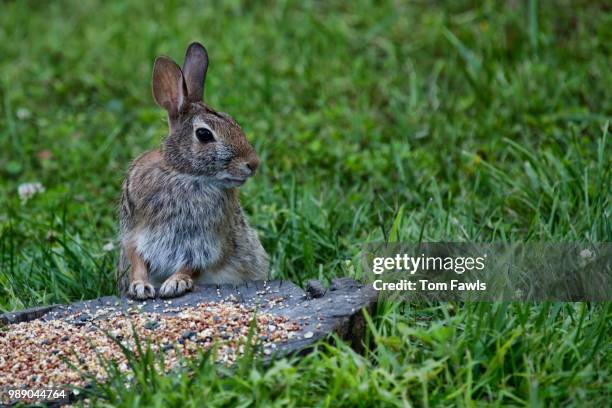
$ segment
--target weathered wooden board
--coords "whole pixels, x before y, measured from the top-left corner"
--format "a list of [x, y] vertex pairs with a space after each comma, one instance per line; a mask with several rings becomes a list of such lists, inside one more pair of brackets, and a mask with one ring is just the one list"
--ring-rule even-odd
[[[358, 351], [362, 350], [365, 325], [362, 309], [372, 313], [377, 300], [377, 294], [371, 286], [361, 284], [349, 278], [340, 278], [333, 280], [329, 288], [324, 288], [319, 281], [308, 281], [305, 291], [290, 281], [254, 282], [238, 286], [228, 285], [218, 286], [214, 285], [196, 286], [193, 291], [181, 297], [168, 300], [157, 299], [140, 302], [112, 296], [65, 305], [56, 305], [40, 307], [0, 315], [0, 326], [35, 320], [50, 321], [56, 319], [60, 319], [76, 325], [83, 325], [90, 320], [91, 315], [97, 315], [96, 320], [105, 318], [107, 314], [112, 314], [122, 310], [128, 313], [135, 306], [144, 312], [153, 312], [171, 315], [176, 314], [186, 307], [195, 306], [199, 303], [229, 300], [256, 307], [262, 312], [284, 316], [290, 320], [299, 323], [299, 330], [287, 341], [278, 344], [274, 355], [263, 356], [267, 362], [279, 356], [307, 354], [318, 340], [328, 338], [333, 333], [349, 343]], [[61, 406], [66, 403], [50, 402], [50, 406]], [[78, 398], [72, 393], [69, 400], [73, 401]]]
[[351, 344], [356, 350], [361, 351], [364, 331], [362, 308], [372, 312], [377, 299], [377, 294], [371, 286], [363, 285], [349, 278], [338, 278], [326, 289], [317, 281], [308, 281], [306, 292], [290, 281], [252, 282], [238, 286], [230, 285], [208, 285], [196, 286], [194, 290], [181, 297], [168, 300], [158, 299], [136, 302], [112, 296], [65, 305], [57, 305], [41, 307], [0, 315], [0, 325], [4, 325], [40, 319], [46, 321], [60, 318], [70, 321], [72, 315], [79, 315], [72, 322], [77, 325], [87, 316], [87, 312], [92, 314], [98, 309], [111, 307], [117, 310], [125, 309], [136, 304], [144, 312], [175, 314], [184, 306], [195, 306], [199, 303], [218, 301], [230, 298], [237, 302], [257, 306], [263, 312], [281, 315], [300, 323], [301, 327], [294, 337], [278, 346], [277, 354], [283, 355], [307, 353], [315, 342], [334, 333]]

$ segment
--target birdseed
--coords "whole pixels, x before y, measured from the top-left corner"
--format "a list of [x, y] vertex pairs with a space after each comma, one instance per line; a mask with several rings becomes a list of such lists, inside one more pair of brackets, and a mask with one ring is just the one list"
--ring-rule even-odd
[[104, 381], [108, 375], [98, 356], [107, 361], [114, 360], [122, 373], [129, 371], [126, 357], [112, 337], [128, 348], [138, 353], [133, 333], [134, 329], [142, 345], [149, 341], [153, 351], [163, 353], [166, 372], [178, 367], [183, 357], [190, 357], [217, 344], [217, 362], [231, 365], [244, 350], [254, 315], [256, 320], [255, 336], [251, 339], [261, 346], [265, 355], [270, 355], [277, 345], [293, 337], [300, 328], [298, 323], [290, 321], [284, 316], [255, 312], [255, 308], [232, 302], [221, 301], [201, 303], [196, 306], [182, 308], [174, 314], [143, 312], [133, 307], [126, 313], [111, 307], [104, 307], [91, 314], [83, 312], [48, 321], [38, 320], [10, 325], [0, 329], [0, 388], [7, 387], [39, 388], [44, 387], [85, 386], [87, 382], [79, 372], [70, 367], [70, 363], [84, 372], [95, 376], [98, 381]]

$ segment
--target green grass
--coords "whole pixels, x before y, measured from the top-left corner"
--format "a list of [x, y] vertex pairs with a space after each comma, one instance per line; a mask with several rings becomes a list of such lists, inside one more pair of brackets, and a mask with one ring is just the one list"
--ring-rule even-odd
[[[263, 160], [260, 173], [242, 188], [241, 200], [272, 258], [272, 275], [297, 281], [359, 275], [359, 245], [374, 241], [612, 241], [610, 216], [612, 85], [612, 13], [603, 1], [412, 2], [360, 0], [353, 2], [227, 1], [209, 5], [176, 2], [0, 1], [0, 311], [114, 294], [113, 268], [118, 251], [102, 249], [116, 237], [116, 209], [122, 178], [130, 159], [159, 144], [166, 131], [164, 112], [153, 103], [150, 90], [151, 62], [161, 53], [181, 60], [187, 43], [197, 39], [207, 46], [211, 60], [205, 100], [238, 119]], [[282, 360], [267, 369], [248, 359], [229, 376], [203, 359], [191, 372], [139, 382], [143, 394], [116, 386], [99, 403], [128, 406], [275, 405], [305, 406], [606, 405], [612, 396], [611, 304], [443, 304], [383, 304], [372, 318], [369, 352], [360, 357], [343, 345], [327, 347], [302, 360]], [[17, 194], [19, 184], [39, 180], [47, 190], [24, 203]]]

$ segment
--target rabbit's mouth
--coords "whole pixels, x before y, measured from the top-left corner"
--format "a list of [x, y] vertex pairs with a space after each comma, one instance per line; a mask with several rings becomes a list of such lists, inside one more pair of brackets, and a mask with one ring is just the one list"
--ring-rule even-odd
[[224, 177], [220, 179], [220, 181], [224, 186], [233, 187], [240, 186], [244, 184], [246, 182], [247, 178], [231, 177]]

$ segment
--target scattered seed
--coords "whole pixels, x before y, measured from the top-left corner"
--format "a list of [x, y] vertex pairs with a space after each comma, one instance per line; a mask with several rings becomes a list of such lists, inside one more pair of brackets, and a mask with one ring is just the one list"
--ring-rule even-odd
[[[164, 314], [157, 312], [146, 312], [135, 314], [123, 313], [108, 307], [101, 307], [82, 315], [72, 315], [73, 319], [39, 320], [9, 325], [0, 338], [0, 389], [6, 386], [32, 388], [57, 387], [61, 385], [85, 386], [87, 382], [71, 365], [103, 381], [108, 376], [97, 355], [107, 360], [114, 360], [121, 371], [129, 371], [129, 366], [120, 346], [104, 333], [109, 333], [124, 346], [136, 352], [137, 348], [132, 330], [133, 326], [142, 344], [150, 343], [153, 350], [165, 352], [165, 366], [168, 371], [177, 367], [182, 356], [188, 357], [195, 356], [200, 349], [207, 349], [219, 342], [217, 357], [219, 363], [231, 364], [243, 353], [255, 312], [255, 308], [231, 302], [220, 301], [199, 304], [194, 307], [181, 308], [176, 315], [170, 315], [167, 309]], [[283, 316], [256, 312], [255, 323], [259, 334], [251, 339], [254, 343], [259, 336], [263, 350], [276, 349], [277, 345], [293, 337], [300, 327], [297, 323]], [[311, 338], [314, 333], [308, 332], [303, 337]], [[184, 344], [179, 349], [175, 351], [176, 344]]]

